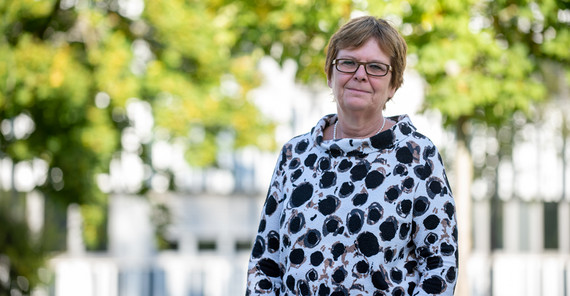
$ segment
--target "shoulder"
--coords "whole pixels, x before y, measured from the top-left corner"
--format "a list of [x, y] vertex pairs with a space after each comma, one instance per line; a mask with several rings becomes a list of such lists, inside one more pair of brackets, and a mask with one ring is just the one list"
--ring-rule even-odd
[[279, 161], [279, 169], [283, 169], [284, 165], [294, 157], [294, 154], [300, 154], [309, 149], [312, 145], [310, 133], [299, 135], [292, 138], [285, 143], [283, 145], [279, 154], [278, 163]]
[[304, 134], [298, 135], [292, 138], [282, 145], [282, 152], [288, 150], [306, 150], [310, 145], [312, 141], [310, 133], [306, 133]]
[[427, 147], [435, 147], [435, 145], [430, 138], [418, 130], [411, 120], [408, 115], [404, 114], [405, 115], [400, 115], [391, 117], [392, 120], [396, 121], [395, 125], [394, 130], [396, 134], [397, 141], [404, 142], [413, 142], [420, 146]]
[[418, 145], [423, 148], [433, 149], [437, 149], [436, 146], [432, 140], [428, 137], [421, 133], [417, 131], [413, 131], [410, 135], [407, 140], [412, 141]]
[[307, 149], [311, 148], [319, 144], [323, 139], [323, 131], [332, 121], [336, 120], [336, 115], [332, 114], [329, 114], [322, 117], [317, 123], [310, 131], [296, 136], [287, 141], [283, 146], [282, 151], [285, 150], [295, 149], [299, 153], [303, 153]]

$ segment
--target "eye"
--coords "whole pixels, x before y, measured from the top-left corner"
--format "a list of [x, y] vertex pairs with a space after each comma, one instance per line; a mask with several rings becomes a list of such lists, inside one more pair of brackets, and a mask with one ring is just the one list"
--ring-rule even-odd
[[367, 65], [369, 70], [375, 72], [382, 73], [387, 71], [388, 70], [388, 66], [380, 63], [370, 63]]
[[351, 60], [339, 60], [339, 64], [343, 66], [354, 66], [356, 65], [355, 61]]

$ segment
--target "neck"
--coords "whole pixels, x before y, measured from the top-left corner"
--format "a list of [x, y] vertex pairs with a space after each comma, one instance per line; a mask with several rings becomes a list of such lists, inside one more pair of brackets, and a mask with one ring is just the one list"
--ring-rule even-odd
[[338, 120], [335, 124], [334, 129], [333, 139], [344, 138], [368, 138], [373, 136], [377, 134], [386, 128], [386, 119], [381, 114], [380, 117], [376, 119], [368, 121], [356, 120], [346, 120], [347, 118], [339, 116]]

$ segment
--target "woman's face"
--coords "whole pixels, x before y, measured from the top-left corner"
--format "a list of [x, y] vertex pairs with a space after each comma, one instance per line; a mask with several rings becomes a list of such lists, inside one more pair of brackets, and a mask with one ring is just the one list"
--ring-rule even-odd
[[[384, 77], [371, 76], [367, 74], [363, 65], [360, 66], [355, 73], [347, 73], [339, 72], [333, 64], [332, 74], [328, 79], [328, 84], [331, 88], [337, 104], [338, 113], [346, 114], [371, 115], [373, 116], [381, 113], [387, 100], [394, 95], [396, 89], [389, 86], [392, 73], [390, 72]], [[376, 40], [371, 38], [358, 48], [340, 49], [335, 59], [351, 59], [361, 62], [380, 62], [390, 65], [390, 59], [379, 47]]]

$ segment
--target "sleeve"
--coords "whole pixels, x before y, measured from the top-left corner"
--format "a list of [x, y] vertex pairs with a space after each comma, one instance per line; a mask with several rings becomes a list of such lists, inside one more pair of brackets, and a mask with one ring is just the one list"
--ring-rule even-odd
[[420, 274], [419, 289], [416, 290], [415, 296], [432, 295], [453, 295], [456, 283], [458, 265], [457, 230], [455, 204], [442, 161], [436, 147], [432, 144], [425, 147], [423, 154], [424, 165], [420, 166], [422, 170], [431, 166], [431, 174], [425, 175], [418, 186], [414, 202], [414, 224], [416, 228], [414, 240], [416, 248], [417, 267]]
[[262, 209], [258, 231], [248, 265], [247, 282], [246, 295], [278, 295], [282, 284], [282, 265], [279, 260], [280, 254], [280, 237], [279, 233], [280, 221], [283, 205], [283, 194], [282, 189], [284, 174], [284, 165], [287, 159], [287, 154], [288, 148], [284, 146], [273, 173], [265, 202]]

